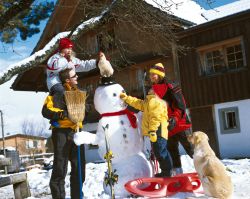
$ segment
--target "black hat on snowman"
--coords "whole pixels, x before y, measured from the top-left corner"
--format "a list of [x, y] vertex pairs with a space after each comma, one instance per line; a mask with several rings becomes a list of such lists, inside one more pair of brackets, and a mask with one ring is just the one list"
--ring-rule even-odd
[[117, 84], [114, 79], [113, 76], [108, 77], [104, 77], [102, 76], [99, 81], [99, 86], [106, 86], [110, 85]]

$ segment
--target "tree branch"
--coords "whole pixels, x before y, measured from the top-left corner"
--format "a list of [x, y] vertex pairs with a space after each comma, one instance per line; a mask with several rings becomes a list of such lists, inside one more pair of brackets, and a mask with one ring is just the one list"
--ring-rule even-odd
[[0, 31], [1, 31], [7, 26], [9, 21], [14, 18], [19, 14], [20, 14], [20, 12], [30, 8], [31, 4], [35, 1], [33, 0], [21, 0], [20, 2], [15, 4], [8, 9], [0, 18]]

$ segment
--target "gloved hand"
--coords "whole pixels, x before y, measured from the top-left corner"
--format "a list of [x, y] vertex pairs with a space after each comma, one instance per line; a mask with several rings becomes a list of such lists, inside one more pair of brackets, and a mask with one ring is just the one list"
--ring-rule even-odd
[[174, 129], [176, 125], [176, 119], [173, 117], [172, 117], [168, 120], [169, 123], [168, 127], [168, 131], [170, 131]]
[[151, 142], [156, 142], [157, 140], [157, 136], [156, 132], [152, 131], [150, 132], [149, 133], [149, 137]]
[[124, 100], [127, 96], [127, 94], [123, 92], [120, 94], [120, 98]]
[[60, 120], [63, 120], [68, 117], [67, 111], [62, 111], [57, 113], [59, 113], [59, 116]]

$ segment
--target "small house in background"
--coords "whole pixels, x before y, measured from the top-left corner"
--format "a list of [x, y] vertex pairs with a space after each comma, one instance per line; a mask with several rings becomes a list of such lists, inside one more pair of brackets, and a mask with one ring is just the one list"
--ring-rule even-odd
[[184, 55], [179, 57], [179, 63], [182, 88], [188, 104], [193, 124], [193, 131], [201, 130], [207, 133], [210, 140], [210, 144], [217, 154], [222, 158], [237, 158], [250, 157], [250, 124], [249, 120], [250, 116], [250, 0], [243, 0], [219, 7], [214, 10], [206, 11], [203, 16], [209, 20], [208, 22], [183, 31], [180, 35], [180, 42], [191, 49]]
[[[9, 148], [10, 146], [13, 150], [14, 149], [19, 152], [19, 155], [28, 155], [32, 154], [44, 153], [46, 152], [46, 148], [45, 146], [46, 142], [46, 138], [38, 136], [28, 135], [20, 134], [16, 134], [14, 135], [6, 136], [5, 139], [5, 143], [4, 141], [5, 148]], [[0, 138], [0, 147], [2, 150], [3, 146], [3, 140], [4, 139]]]

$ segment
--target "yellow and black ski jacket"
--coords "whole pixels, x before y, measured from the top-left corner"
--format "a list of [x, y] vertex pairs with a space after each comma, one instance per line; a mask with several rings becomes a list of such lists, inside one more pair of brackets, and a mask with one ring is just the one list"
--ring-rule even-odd
[[[70, 128], [74, 130], [77, 130], [77, 124], [73, 123], [69, 118], [65, 117], [64, 119], [59, 119], [62, 117], [60, 117], [63, 111], [68, 111], [58, 108], [54, 106], [53, 97], [54, 96], [48, 95], [45, 100], [42, 110], [42, 116], [52, 121], [54, 121], [58, 122], [59, 126], [58, 128]], [[72, 90], [72, 88], [68, 85], [64, 85], [66, 91], [67, 90]], [[79, 128], [81, 129], [82, 127], [82, 123], [81, 121]], [[51, 128], [55, 128], [56, 127], [52, 125]]]

